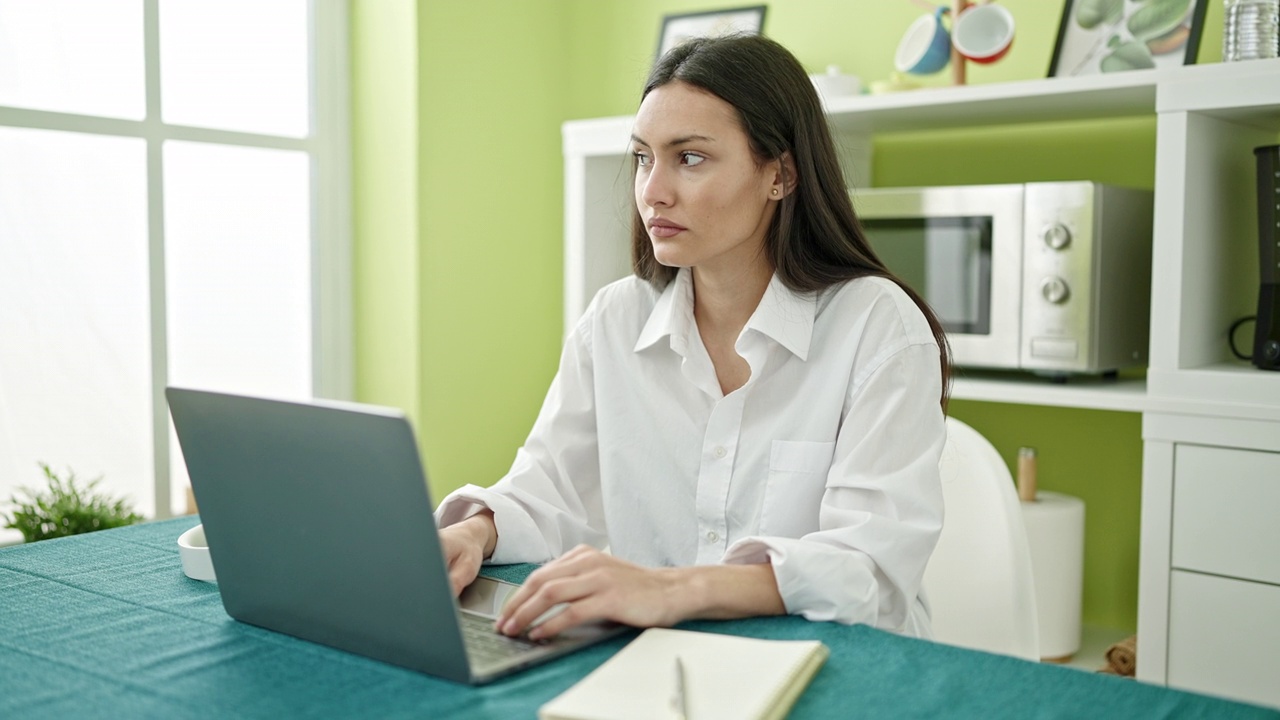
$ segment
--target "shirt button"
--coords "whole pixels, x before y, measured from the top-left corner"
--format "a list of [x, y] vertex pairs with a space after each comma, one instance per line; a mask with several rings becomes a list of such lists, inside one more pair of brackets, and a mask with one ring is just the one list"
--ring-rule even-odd
[[723, 458], [727, 455], [727, 451], [725, 447], [721, 446], [714, 447], [713, 453], [716, 458]]
[[717, 541], [719, 537], [715, 531], [708, 531], [706, 535], [708, 541], [713, 543]]

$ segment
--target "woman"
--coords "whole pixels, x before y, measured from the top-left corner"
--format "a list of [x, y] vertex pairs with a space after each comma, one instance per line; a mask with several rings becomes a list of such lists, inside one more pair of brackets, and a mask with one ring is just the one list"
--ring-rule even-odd
[[[467, 485], [445, 499], [436, 514], [455, 592], [474, 579], [482, 562], [549, 562], [531, 575], [497, 620], [498, 631], [542, 639], [589, 620], [606, 619], [637, 626], [669, 626], [684, 620], [790, 613], [930, 637], [928, 614], [918, 589], [941, 526], [942, 498], [938, 471], [948, 374], [943, 332], [928, 307], [884, 268], [866, 242], [852, 209], [820, 102], [801, 65], [785, 48], [759, 35], [691, 41], [661, 57], [648, 79], [634, 126], [633, 276], [602, 288], [568, 337], [558, 372], [531, 433], [509, 473], [490, 489]], [[531, 627], [534, 620], [562, 602], [565, 610]]]

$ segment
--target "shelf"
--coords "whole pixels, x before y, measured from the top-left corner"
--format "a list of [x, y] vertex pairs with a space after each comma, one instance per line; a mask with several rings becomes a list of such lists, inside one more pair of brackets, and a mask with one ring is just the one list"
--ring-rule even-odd
[[[1198, 111], [1230, 119], [1273, 126], [1280, 117], [1280, 83], [1275, 82], [1280, 60], [1261, 60], [1107, 74], [948, 87], [936, 87], [896, 93], [839, 98], [825, 104], [826, 112], [836, 132], [896, 132], [1153, 115], [1157, 112]], [[625, 155], [633, 116], [618, 116], [565, 122], [563, 129], [563, 152], [567, 156]]]
[[[1025, 123], [1152, 115], [1155, 111], [1157, 81], [1165, 78], [1169, 70], [1145, 70], [1113, 74], [923, 89], [880, 95], [867, 95], [837, 99], [824, 106], [835, 132], [894, 132]], [[565, 122], [562, 130], [564, 156], [624, 155], [630, 135], [633, 116], [618, 116]]]
[[1280, 71], [1280, 59], [1270, 59], [1185, 67], [1162, 82], [1157, 93], [1156, 112], [1196, 112], [1273, 130], [1280, 125], [1280, 83], [1276, 80]]
[[1143, 412], [1150, 409], [1144, 379], [1107, 380], [1098, 378], [1071, 378], [1067, 383], [1056, 383], [1049, 379], [1031, 375], [975, 374], [958, 371], [953, 378], [951, 399], [1128, 412]]
[[1043, 79], [1002, 83], [932, 88], [881, 95], [870, 95], [839, 99], [828, 104], [826, 109], [834, 128], [844, 131], [893, 132], [1043, 122], [1049, 122], [1150, 115], [1155, 111], [1157, 82], [1167, 76], [1168, 70], [1145, 70], [1090, 76]]
[[1151, 412], [1203, 417], [1220, 417], [1280, 421], [1280, 373], [1262, 371], [1240, 363], [1224, 363], [1200, 368], [1165, 371], [1153, 368], [1148, 371], [1148, 379], [1073, 377], [1064, 383], [1056, 383], [1047, 378], [1026, 374], [984, 372], [957, 370], [952, 383], [951, 399], [1126, 412]]
[[566, 121], [562, 126], [562, 154], [566, 157], [605, 156], [625, 155], [627, 149], [634, 117], [630, 116], [617, 116], [613, 117]]
[[1193, 415], [1228, 417], [1255, 420], [1280, 421], [1280, 372], [1262, 371], [1242, 362], [1234, 362], [1173, 370], [1151, 368], [1148, 373], [1149, 394], [1159, 402], [1152, 402], [1151, 410]]

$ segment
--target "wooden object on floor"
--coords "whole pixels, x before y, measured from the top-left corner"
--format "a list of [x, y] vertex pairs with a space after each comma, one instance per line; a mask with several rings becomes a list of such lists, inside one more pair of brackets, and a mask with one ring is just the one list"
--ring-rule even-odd
[[1107, 665], [1100, 672], [1127, 677], [1134, 677], [1136, 668], [1136, 634], [1112, 645], [1106, 652]]

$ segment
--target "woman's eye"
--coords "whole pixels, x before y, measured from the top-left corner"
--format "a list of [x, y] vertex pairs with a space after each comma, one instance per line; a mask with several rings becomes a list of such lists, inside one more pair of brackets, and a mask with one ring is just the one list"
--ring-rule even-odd
[[681, 163], [687, 166], [695, 166], [703, 162], [705, 158], [699, 155], [690, 152], [681, 153]]
[[639, 152], [633, 152], [633, 155], [636, 160], [637, 164], [642, 167], [647, 167], [649, 164], [649, 158], [646, 154]]

